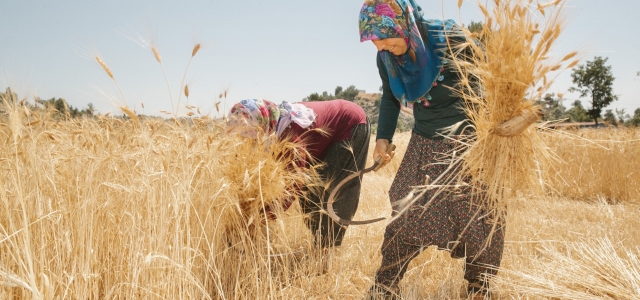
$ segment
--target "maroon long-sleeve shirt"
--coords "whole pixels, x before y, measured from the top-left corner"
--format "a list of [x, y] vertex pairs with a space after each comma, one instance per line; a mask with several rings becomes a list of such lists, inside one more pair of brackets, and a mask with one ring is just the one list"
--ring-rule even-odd
[[[318, 160], [323, 160], [326, 153], [331, 146], [351, 137], [351, 130], [355, 125], [362, 124], [366, 124], [366, 114], [362, 108], [355, 103], [345, 100], [337, 100], [310, 102], [302, 102], [300, 103], [314, 110], [317, 116], [312, 125], [307, 128], [302, 128], [297, 124], [292, 122], [286, 130], [282, 133], [282, 137], [288, 137], [294, 140], [301, 140], [309, 154]], [[327, 137], [314, 130], [320, 128], [328, 132]]]
[[[310, 102], [302, 102], [300, 103], [314, 110], [317, 116], [312, 125], [307, 128], [302, 128], [293, 121], [283, 132], [280, 138], [287, 138], [301, 143], [312, 157], [317, 160], [322, 161], [326, 153], [330, 147], [344, 140], [351, 138], [351, 131], [353, 127], [359, 124], [366, 124], [366, 114], [362, 108], [355, 103], [345, 100], [337, 100]], [[287, 210], [297, 198], [289, 197], [282, 202], [283, 210]], [[275, 214], [267, 207], [267, 214], [270, 219], [275, 219]], [[319, 128], [322, 129], [328, 134], [325, 135], [315, 130]], [[301, 159], [299, 167], [301, 167], [307, 162]]]

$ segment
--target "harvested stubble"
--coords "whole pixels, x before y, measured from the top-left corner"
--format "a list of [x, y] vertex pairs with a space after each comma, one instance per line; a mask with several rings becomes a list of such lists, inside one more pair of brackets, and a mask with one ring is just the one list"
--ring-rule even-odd
[[636, 214], [639, 208], [636, 204], [610, 205], [603, 197], [596, 201], [577, 201], [553, 197], [540, 197], [532, 196], [527, 199], [515, 199], [510, 211], [504, 257], [501, 269], [494, 281], [494, 291], [508, 299], [638, 299], [640, 295], [640, 251], [637, 246], [640, 234], [636, 229], [640, 224]]
[[485, 17], [483, 32], [479, 35], [466, 34], [478, 37], [479, 42], [470, 41], [462, 45], [468, 50], [458, 53], [459, 49], [452, 49], [451, 54], [455, 65], [464, 78], [475, 78], [476, 80], [465, 79], [454, 89], [465, 99], [467, 115], [474, 125], [475, 131], [461, 159], [463, 172], [461, 176], [472, 178], [472, 185], [485, 191], [485, 198], [480, 199], [488, 207], [501, 213], [506, 211], [508, 201], [520, 190], [540, 190], [543, 186], [540, 166], [555, 164], [554, 158], [538, 131], [532, 126], [518, 135], [507, 137], [496, 134], [495, 128], [526, 110], [538, 111], [534, 104], [552, 83], [550, 73], [563, 67], [567, 68], [575, 62], [568, 62], [576, 53], [572, 53], [554, 61], [549, 58], [551, 48], [561, 32], [563, 25], [561, 14], [565, 0], [558, 0], [536, 7], [532, 1], [506, 0], [494, 0], [490, 10], [478, 3]]

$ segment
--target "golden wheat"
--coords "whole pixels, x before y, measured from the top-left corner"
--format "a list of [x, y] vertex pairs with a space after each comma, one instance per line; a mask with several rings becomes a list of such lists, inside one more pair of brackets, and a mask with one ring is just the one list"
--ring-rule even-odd
[[155, 58], [158, 63], [162, 63], [162, 58], [159, 51], [156, 47], [157, 46], [153, 45], [151, 47], [152, 53], [153, 53]]
[[[186, 76], [188, 70], [192, 60], [195, 55], [199, 50], [201, 46], [200, 45], [199, 43], [193, 47], [191, 56], [189, 60], [185, 69], [181, 84], [181, 88], [184, 85], [184, 93], [187, 98], [187, 102], [188, 101], [189, 93], [188, 86], [184, 84], [184, 83]], [[180, 95], [179, 96], [177, 105], [180, 106]]]
[[192, 57], [196, 55], [196, 54], [199, 50], [201, 46], [199, 42], [198, 44], [195, 45], [192, 51], [192, 55], [191, 55]]
[[[564, 1], [557, 1], [539, 5], [538, 10], [541, 13], [553, 6], [553, 10], [542, 18], [529, 10], [526, 2], [515, 0], [494, 1], [491, 12], [479, 2], [478, 6], [485, 17], [485, 24], [480, 42], [464, 43], [467, 53], [452, 49], [451, 53], [454, 64], [463, 77], [478, 80], [463, 80], [455, 90], [464, 98], [467, 105], [467, 115], [474, 125], [475, 132], [460, 159], [463, 169], [462, 176], [472, 178], [472, 185], [485, 191], [482, 202], [489, 207], [503, 213], [507, 211], [507, 203], [518, 191], [530, 189], [544, 189], [540, 175], [541, 164], [547, 165], [555, 163], [554, 157], [537, 130], [531, 128], [513, 136], [499, 136], [496, 128], [505, 122], [527, 111], [534, 112], [540, 111], [534, 104], [554, 81], [549, 79], [550, 73], [560, 69], [563, 62], [577, 54], [575, 52], [565, 55], [563, 59], [556, 62], [548, 59], [550, 49], [561, 33], [563, 24], [561, 14]], [[540, 39], [535, 39], [541, 20], [544, 22]]]
[[[215, 121], [175, 124], [161, 120], [136, 122], [105, 117], [72, 121], [54, 121], [44, 112], [33, 112], [42, 121], [28, 130], [22, 128], [24, 113], [14, 108], [22, 122], [0, 128], [0, 299], [103, 299], [107, 298], [238, 299], [307, 299], [312, 298], [361, 299], [371, 283], [380, 261], [380, 250], [385, 224], [349, 228], [342, 247], [324, 254], [311, 250], [312, 238], [297, 205], [275, 220], [263, 225], [256, 216], [264, 204], [275, 203], [285, 194], [285, 186], [306, 178], [284, 171], [285, 166], [272, 158], [288, 146], [271, 145], [269, 153], [261, 140], [253, 144], [223, 133], [223, 127]], [[576, 182], [557, 189], [557, 195], [596, 201], [572, 201], [533, 194], [511, 201], [504, 258], [492, 292], [499, 297], [513, 299], [573, 299], [606, 291], [622, 299], [637, 299], [637, 278], [626, 275], [638, 265], [633, 259], [640, 236], [636, 203], [640, 190], [634, 187], [612, 202], [603, 192], [612, 181], [630, 175], [633, 181], [621, 182], [616, 189], [640, 186], [640, 177], [633, 175], [640, 155], [635, 155], [638, 131], [594, 131], [574, 132], [575, 140], [543, 135], [566, 164], [561, 165], [562, 178], [574, 177]], [[464, 286], [462, 260], [452, 260], [446, 252], [429, 249], [412, 262], [401, 286], [405, 299], [460, 299], [460, 291]], [[386, 195], [410, 135], [404, 132], [393, 139], [400, 149], [395, 159], [381, 171], [365, 175], [357, 220], [390, 215], [391, 209]], [[617, 177], [592, 179], [604, 170]], [[593, 279], [594, 287], [575, 284]], [[613, 260], [602, 266], [598, 261], [610, 256]], [[586, 184], [592, 187], [574, 194]], [[3, 115], [0, 124], [12, 116]], [[328, 273], [321, 272], [328, 261]], [[594, 152], [600, 144], [602, 152]]]
[[111, 79], [114, 79], [113, 73], [111, 71], [103, 60], [98, 56], [95, 56], [96, 60], [107, 74]]
[[[123, 92], [114, 76], [112, 72], [105, 62], [97, 55], [95, 55], [95, 58], [98, 63], [107, 74], [112, 80], [115, 84], [118, 90], [119, 91], [125, 105], [127, 104], [126, 99]], [[66, 106], [66, 101], [65, 104]]]
[[176, 116], [177, 111], [175, 110], [178, 108], [174, 108], [173, 100], [172, 95], [171, 89], [166, 71], [165, 72], [164, 66], [162, 62], [162, 58], [159, 51], [156, 46], [152, 44], [151, 46], [151, 50], [156, 60], [160, 65], [165, 78], [166, 83], [171, 104], [172, 111], [171, 109], [171, 111], [174, 116]]
[[[267, 293], [261, 286], [276, 285], [276, 277], [261, 284], [247, 278], [272, 276], [272, 268], [280, 266], [269, 261], [269, 255], [291, 251], [288, 244], [280, 245], [278, 227], [268, 228], [261, 221], [264, 206], [276, 206], [291, 190], [289, 186], [308, 181], [307, 171], [289, 169], [290, 160], [298, 158], [297, 145], [292, 143], [275, 143], [266, 151], [255, 151], [267, 145], [259, 141], [253, 144], [210, 128], [210, 122], [194, 122], [197, 126], [183, 124], [169, 125], [162, 121], [143, 122], [127, 107], [121, 108], [131, 119], [125, 121], [107, 118], [68, 121], [63, 124], [47, 120], [27, 131], [23, 130], [21, 107], [15, 106], [9, 116], [12, 124], [6, 131], [13, 135], [14, 143], [2, 143], [2, 174], [0, 200], [0, 297], [37, 298], [52, 294], [59, 299], [73, 295], [80, 298], [134, 298], [160, 294], [173, 298], [190, 298], [194, 296], [209, 298], [260, 298]], [[83, 279], [60, 284], [66, 280], [65, 274]], [[26, 262], [29, 268], [19, 267]]]

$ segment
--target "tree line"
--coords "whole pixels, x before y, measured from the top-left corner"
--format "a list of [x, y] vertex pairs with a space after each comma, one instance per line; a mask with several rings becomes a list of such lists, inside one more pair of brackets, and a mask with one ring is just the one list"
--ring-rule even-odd
[[640, 108], [636, 109], [631, 115], [623, 109], [604, 109], [619, 97], [613, 93], [613, 83], [615, 79], [613, 75], [611, 66], [606, 65], [608, 58], [604, 58], [597, 56], [591, 61], [589, 61], [572, 69], [571, 77], [575, 86], [570, 88], [569, 91], [579, 93], [579, 98], [586, 98], [589, 104], [588, 108], [583, 107], [580, 100], [576, 100], [572, 102], [571, 107], [567, 109], [563, 104], [564, 99], [562, 95], [548, 94], [536, 102], [543, 108], [544, 115], [542, 119], [546, 121], [563, 120], [566, 122], [585, 122], [594, 121], [596, 128], [599, 122], [603, 121], [611, 125], [617, 126], [622, 125], [635, 127], [640, 126]]
[[[575, 100], [571, 103], [569, 108], [564, 106], [562, 102], [566, 101], [561, 94], [557, 95], [552, 93], [546, 95], [536, 103], [543, 109], [543, 115], [542, 120], [547, 121], [554, 121], [561, 120], [564, 122], [589, 122], [594, 121], [593, 116], [588, 113], [591, 110], [584, 108], [580, 100]], [[606, 109], [602, 116], [598, 115], [598, 119], [608, 124], [616, 126], [622, 125], [635, 127], [640, 126], [640, 108], [637, 108], [631, 116], [625, 109]]]
[[304, 101], [324, 101], [338, 99], [342, 99], [347, 100], [354, 101], [359, 93], [359, 90], [353, 85], [351, 85], [345, 89], [341, 86], [336, 87], [333, 94], [329, 93], [330, 92], [325, 91], [321, 93], [313, 93], [306, 97], [301, 100]]
[[[584, 64], [576, 66], [572, 71], [571, 77], [575, 86], [571, 87], [569, 91], [579, 93], [580, 98], [586, 98], [590, 107], [583, 107], [581, 100], [574, 100], [568, 108], [563, 103], [566, 99], [560, 94], [547, 94], [541, 99], [537, 100], [537, 104], [543, 109], [543, 121], [584, 122], [594, 121], [597, 128], [598, 122], [602, 121], [615, 126], [623, 125], [636, 127], [640, 125], [640, 107], [631, 114], [622, 109], [604, 109], [619, 97], [613, 93], [613, 83], [615, 79], [612, 73], [611, 66], [606, 65], [608, 58], [595, 57], [592, 61], [588, 61]], [[71, 106], [64, 98], [54, 98], [46, 99], [36, 98], [34, 103], [19, 99], [16, 93], [7, 87], [4, 93], [0, 93], [0, 105], [5, 101], [10, 104], [17, 103], [28, 106], [32, 109], [50, 110], [54, 118], [71, 118], [94, 117], [96, 112], [92, 103], [88, 103], [86, 108], [82, 109]], [[342, 86], [337, 86], [332, 93], [325, 91], [321, 93], [311, 93], [301, 101], [324, 101], [336, 99], [343, 99], [353, 101], [357, 100], [360, 91], [353, 85], [349, 85], [345, 90]], [[377, 117], [377, 107], [380, 101], [379, 97], [365, 106], [372, 106], [367, 112], [371, 118]], [[475, 31], [482, 30], [482, 24], [473, 22], [468, 26]], [[365, 103], [359, 103], [362, 107]]]
[[[616, 126], [640, 126], [640, 108], [636, 109], [632, 115], [624, 109], [605, 109], [619, 97], [613, 93], [613, 83], [615, 79], [613, 75], [611, 66], [606, 64], [608, 58], [596, 57], [592, 60], [577, 66], [572, 69], [571, 77], [574, 85], [569, 91], [578, 93], [580, 98], [585, 98], [589, 106], [585, 108], [580, 100], [574, 100], [567, 109], [564, 103], [563, 95], [551, 93], [536, 101], [543, 111], [543, 121], [576, 122], [594, 122], [597, 128], [599, 121]], [[355, 86], [351, 85], [345, 91], [341, 86], [337, 86], [333, 94], [326, 91], [319, 93], [313, 93], [303, 99], [303, 101], [323, 101], [337, 99], [357, 100], [358, 90]], [[482, 30], [482, 24], [473, 22], [469, 27], [475, 31]], [[375, 106], [380, 102], [380, 98], [374, 100]], [[377, 116], [377, 109], [374, 114]]]
[[5, 100], [7, 104], [11, 105], [16, 104], [28, 106], [32, 110], [44, 110], [52, 112], [52, 117], [56, 119], [71, 118], [94, 117], [96, 111], [92, 103], [88, 103], [86, 108], [83, 109], [79, 109], [70, 105], [64, 98], [54, 98], [46, 99], [36, 98], [34, 104], [24, 99], [19, 99], [17, 93], [13, 92], [10, 87], [7, 87], [4, 93], [0, 93], [0, 113], [2, 113], [2, 105]]

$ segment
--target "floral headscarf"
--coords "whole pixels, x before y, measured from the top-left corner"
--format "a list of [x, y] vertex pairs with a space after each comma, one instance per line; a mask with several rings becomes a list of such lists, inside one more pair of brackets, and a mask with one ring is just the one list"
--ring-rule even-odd
[[404, 38], [408, 46], [407, 53], [397, 56], [388, 51], [381, 51], [379, 54], [388, 72], [391, 89], [394, 96], [404, 104], [414, 102], [422, 98], [429, 91], [439, 74], [441, 66], [441, 62], [434, 50], [434, 45], [425, 45], [419, 29], [414, 16], [414, 9], [421, 10], [413, 0], [366, 0], [360, 12], [359, 23], [361, 42], [389, 38]]
[[232, 107], [229, 116], [231, 118], [242, 118], [246, 120], [253, 120], [262, 128], [265, 133], [270, 134], [275, 132], [278, 139], [291, 122], [294, 122], [303, 128], [309, 127], [318, 115], [310, 108], [302, 104], [284, 102], [279, 106], [267, 100], [257, 99], [247, 99], [239, 102]]
[[277, 106], [272, 102], [260, 99], [245, 99], [247, 100], [242, 100], [234, 105], [231, 109], [229, 114], [229, 118], [243, 118], [246, 120], [251, 120], [256, 122], [263, 130], [267, 134], [274, 132], [280, 117], [280, 112]]
[[317, 114], [310, 108], [302, 104], [296, 103], [291, 103], [283, 101], [279, 106], [281, 116], [277, 126], [277, 132], [279, 137], [285, 129], [289, 126], [291, 122], [295, 122], [297, 124], [302, 128], [306, 128], [310, 126], [316, 118]]
[[[387, 38], [403, 38], [409, 45], [408, 32], [408, 23], [402, 9], [396, 1], [368, 1], [364, 5], [361, 12], [360, 26], [361, 42]], [[366, 14], [366, 18], [363, 18], [363, 14]]]

